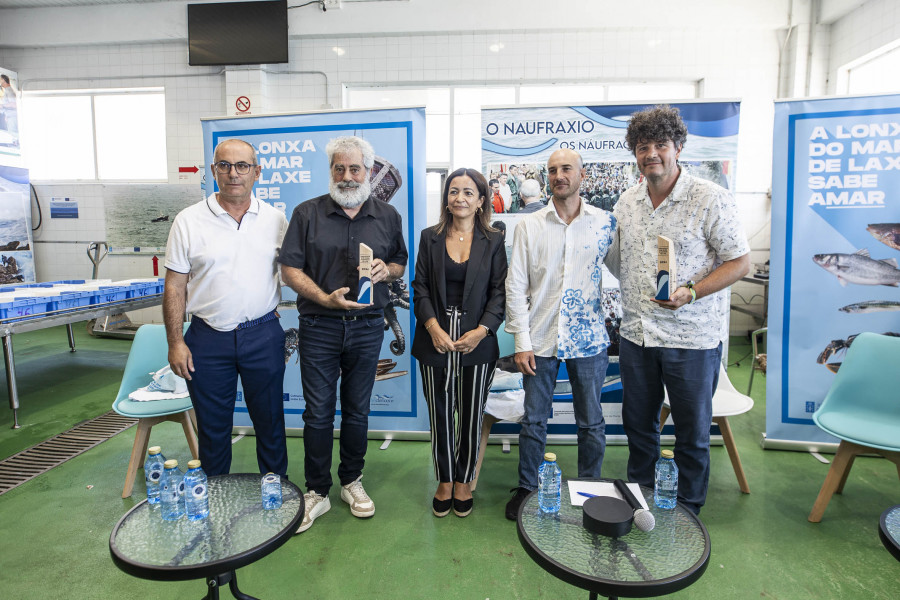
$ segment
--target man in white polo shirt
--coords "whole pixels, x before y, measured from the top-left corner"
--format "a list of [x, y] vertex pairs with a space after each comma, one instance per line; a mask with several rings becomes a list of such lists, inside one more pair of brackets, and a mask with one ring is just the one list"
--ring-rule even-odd
[[[282, 212], [254, 197], [251, 190], [261, 171], [254, 148], [240, 139], [223, 140], [216, 148], [211, 169], [220, 190], [177, 214], [168, 239], [165, 265], [167, 269], [163, 309], [169, 347], [168, 360], [173, 371], [186, 379], [198, 422], [200, 460], [208, 476], [230, 472], [232, 419], [239, 375], [256, 436], [259, 471], [286, 475], [287, 465], [283, 404], [284, 334], [275, 311], [280, 299], [280, 279], [276, 260], [288, 222]], [[182, 335], [185, 311], [193, 316], [188, 330]]]

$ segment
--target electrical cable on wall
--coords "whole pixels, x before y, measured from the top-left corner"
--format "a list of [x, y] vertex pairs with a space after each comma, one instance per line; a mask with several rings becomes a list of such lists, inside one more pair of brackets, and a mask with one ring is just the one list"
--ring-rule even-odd
[[38, 211], [38, 221], [37, 225], [32, 228], [32, 231], [37, 231], [42, 225], [42, 212], [38, 196], [35, 186], [29, 182], [30, 189], [31, 193], [30, 197], [33, 199]]

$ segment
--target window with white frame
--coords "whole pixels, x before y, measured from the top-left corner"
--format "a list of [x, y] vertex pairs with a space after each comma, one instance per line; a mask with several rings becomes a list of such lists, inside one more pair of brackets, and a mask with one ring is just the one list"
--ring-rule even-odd
[[699, 85], [692, 81], [669, 82], [540, 85], [536, 84], [506, 85], [462, 86], [415, 88], [400, 86], [349, 86], [345, 88], [344, 107], [352, 109], [425, 105], [426, 109], [426, 160], [430, 166], [445, 166], [450, 170], [462, 166], [479, 168], [481, 163], [480, 127], [481, 129], [481, 107], [533, 104], [588, 104], [608, 101], [627, 102], [669, 101], [698, 98]]
[[126, 89], [48, 91], [24, 92], [21, 104], [23, 149], [32, 180], [119, 181], [163, 181], [167, 180], [165, 101], [164, 88], [131, 88]]
[[887, 47], [881, 49], [846, 67], [846, 92], [851, 95], [887, 93], [900, 91], [900, 86], [895, 78], [888, 74], [896, 74], [900, 69], [900, 39]]

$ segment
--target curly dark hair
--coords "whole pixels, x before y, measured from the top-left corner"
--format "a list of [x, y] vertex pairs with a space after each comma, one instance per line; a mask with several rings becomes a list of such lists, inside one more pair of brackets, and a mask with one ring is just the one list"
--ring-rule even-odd
[[626, 133], [626, 146], [633, 154], [638, 144], [645, 142], [662, 142], [671, 140], [679, 151], [686, 141], [688, 132], [677, 108], [667, 105], [658, 105], [654, 107], [633, 113], [629, 122]]

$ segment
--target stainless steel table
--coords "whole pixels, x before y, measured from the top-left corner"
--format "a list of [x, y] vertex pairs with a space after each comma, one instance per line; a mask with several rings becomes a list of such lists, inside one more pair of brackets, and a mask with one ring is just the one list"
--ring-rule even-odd
[[682, 589], [696, 581], [706, 571], [710, 553], [710, 539], [705, 527], [695, 515], [681, 504], [671, 510], [659, 510], [652, 501], [652, 489], [640, 487], [656, 521], [654, 529], [646, 533], [634, 527], [625, 537], [613, 538], [590, 532], [582, 526], [583, 509], [571, 504], [567, 483], [563, 480], [561, 506], [559, 514], [548, 514], [540, 512], [537, 492], [533, 492], [521, 505], [517, 521], [518, 537], [527, 554], [541, 567], [561, 580], [589, 591], [591, 600], [595, 600], [598, 593], [613, 599], [620, 597], [639, 598], [666, 595]]
[[150, 505], [145, 499], [130, 510], [113, 529], [109, 543], [111, 556], [117, 567], [134, 576], [155, 581], [179, 581], [206, 578], [208, 599], [219, 599], [219, 587], [227, 583], [233, 595], [240, 599], [253, 599], [238, 589], [235, 570], [268, 555], [291, 539], [304, 513], [304, 498], [297, 486], [286, 480], [282, 480], [283, 505], [278, 509], [266, 510], [262, 507], [260, 486], [261, 476], [257, 474], [230, 474], [210, 477], [208, 482], [210, 513], [206, 519], [191, 522], [184, 518], [177, 521], [163, 521], [160, 515], [160, 504]]
[[70, 351], [75, 353], [75, 343], [71, 324], [121, 313], [156, 306], [162, 304], [162, 294], [155, 294], [133, 299], [110, 303], [93, 305], [72, 310], [59, 311], [24, 320], [0, 320], [0, 334], [2, 341], [7, 380], [7, 385], [10, 408], [13, 412], [13, 429], [20, 428], [17, 417], [17, 412], [20, 406], [17, 390], [12, 338], [12, 334], [28, 332], [66, 324]]

